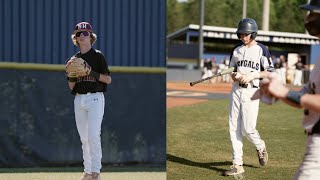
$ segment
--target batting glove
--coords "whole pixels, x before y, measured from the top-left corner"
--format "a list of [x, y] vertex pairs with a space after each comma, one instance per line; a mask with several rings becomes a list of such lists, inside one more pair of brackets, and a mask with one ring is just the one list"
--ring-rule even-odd
[[249, 73], [245, 75], [244, 75], [239, 79], [240, 83], [245, 84], [247, 84], [253, 80], [253, 79], [260, 78], [260, 73], [258, 72], [252, 72], [250, 73]]

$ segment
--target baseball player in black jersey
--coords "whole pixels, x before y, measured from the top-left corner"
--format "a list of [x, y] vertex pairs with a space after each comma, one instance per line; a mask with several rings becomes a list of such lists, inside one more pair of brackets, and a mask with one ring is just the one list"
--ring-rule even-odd
[[[278, 98], [279, 99], [291, 106], [299, 108], [304, 108], [303, 126], [307, 135], [308, 135], [306, 145], [304, 158], [293, 179], [296, 180], [313, 180], [320, 179], [320, 60], [318, 60], [315, 65], [310, 75], [309, 82], [299, 91], [293, 91], [283, 85], [279, 80], [277, 74], [272, 73], [266, 78], [262, 81], [262, 91], [266, 96]], [[301, 6], [301, 8], [311, 12], [306, 16], [305, 21], [305, 26], [309, 33], [314, 36], [320, 38], [320, 0], [311, 0], [310, 3]]]
[[87, 22], [81, 22], [76, 25], [71, 37], [74, 44], [79, 47], [80, 51], [73, 56], [67, 61], [67, 65], [71, 63], [76, 58], [82, 58], [92, 67], [89, 75], [84, 74], [77, 77], [68, 77], [68, 84], [72, 94], [75, 95], [74, 104], [75, 116], [77, 129], [82, 143], [83, 158], [84, 160], [84, 173], [80, 180], [100, 180], [100, 174], [102, 154], [100, 134], [101, 134], [101, 125], [104, 113], [105, 100], [103, 92], [105, 92], [107, 88], [107, 84], [111, 84], [111, 79], [110, 72], [108, 68], [108, 65], [104, 56], [100, 51], [92, 48], [92, 46], [95, 42], [97, 38], [96, 34], [94, 33], [91, 25]]

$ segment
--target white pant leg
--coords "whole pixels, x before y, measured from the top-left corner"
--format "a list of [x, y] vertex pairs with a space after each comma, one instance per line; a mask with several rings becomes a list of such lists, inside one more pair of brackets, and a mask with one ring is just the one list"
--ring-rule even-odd
[[300, 87], [302, 84], [302, 75], [303, 71], [302, 70], [298, 70], [297, 74], [298, 78], [297, 76], [298, 84]]
[[243, 158], [242, 160], [243, 154], [243, 146], [241, 130], [241, 124], [240, 107], [241, 109], [240, 100], [240, 90], [234, 85], [233, 84], [232, 92], [230, 96], [229, 115], [229, 129], [230, 137], [232, 145], [232, 154], [233, 164], [242, 165], [243, 165]]
[[296, 180], [313, 180], [320, 179], [320, 135], [318, 134], [313, 134], [315, 135], [308, 136], [307, 141], [304, 158], [302, 162], [293, 179]]
[[286, 84], [286, 68], [280, 68], [281, 75], [281, 79], [283, 84]]
[[292, 84], [300, 86], [303, 84], [301, 84], [302, 80], [302, 71], [300, 70], [295, 70], [295, 72], [294, 83]]
[[100, 170], [102, 166], [101, 163], [102, 156], [101, 141], [101, 126], [103, 118], [104, 112], [105, 99], [103, 93], [96, 93], [89, 95], [90, 99], [88, 99], [88, 122], [89, 120], [88, 127], [88, 139], [90, 151], [90, 155], [92, 164], [91, 172], [95, 172], [100, 173]]
[[298, 83], [298, 70], [295, 70], [294, 74], [294, 78], [293, 85], [297, 85]]
[[74, 101], [75, 118], [76, 122], [77, 129], [79, 134], [82, 145], [83, 157], [84, 163], [83, 161], [84, 168], [84, 172], [87, 173], [91, 173], [91, 159], [89, 147], [88, 136], [88, 114], [86, 109], [85, 108], [85, 98], [82, 96], [84, 95], [76, 95]]
[[257, 150], [263, 149], [265, 148], [265, 144], [263, 140], [261, 140], [261, 138], [257, 130], [256, 129], [257, 120], [259, 109], [259, 99], [253, 100], [251, 100], [251, 98], [256, 91], [259, 90], [256, 88], [252, 88], [254, 89], [243, 89], [242, 94], [242, 106], [241, 110], [242, 120], [242, 127], [241, 131], [243, 136], [246, 136], [247, 139], [254, 144]]

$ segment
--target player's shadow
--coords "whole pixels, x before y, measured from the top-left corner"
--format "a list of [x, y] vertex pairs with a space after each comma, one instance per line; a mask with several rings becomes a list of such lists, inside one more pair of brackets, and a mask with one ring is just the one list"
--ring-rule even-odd
[[[205, 163], [192, 161], [185, 158], [179, 157], [169, 154], [166, 155], [167, 161], [169, 161], [185, 165], [192, 166], [209, 169], [210, 170], [212, 170], [223, 173], [226, 169], [219, 168], [219, 166], [223, 166], [230, 165], [231, 167], [232, 163], [233, 162], [228, 161], [220, 162], [213, 162]], [[245, 165], [244, 163], [244, 166], [254, 168], [258, 168], [258, 167], [250, 165]]]

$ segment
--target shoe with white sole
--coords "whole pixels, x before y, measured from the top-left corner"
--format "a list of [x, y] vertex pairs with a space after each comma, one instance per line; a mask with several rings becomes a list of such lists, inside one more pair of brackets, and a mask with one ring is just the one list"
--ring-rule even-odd
[[261, 166], [265, 166], [267, 164], [268, 160], [268, 154], [266, 148], [259, 150], [257, 150], [257, 154], [259, 159], [259, 162]]
[[224, 174], [226, 176], [238, 175], [239, 174], [244, 173], [244, 169], [242, 165], [232, 165], [230, 168], [230, 170], [225, 171]]

